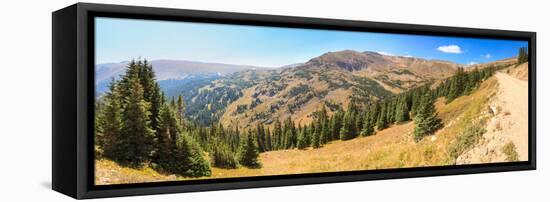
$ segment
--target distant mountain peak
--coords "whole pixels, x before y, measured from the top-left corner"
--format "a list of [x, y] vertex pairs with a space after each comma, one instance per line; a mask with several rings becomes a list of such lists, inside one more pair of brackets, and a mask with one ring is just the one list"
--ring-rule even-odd
[[313, 58], [306, 63], [307, 64], [315, 66], [332, 67], [338, 67], [350, 71], [356, 70], [362, 68], [359, 66], [362, 62], [361, 59], [363, 58], [360, 52], [349, 50], [342, 50], [344, 51], [330, 52], [324, 53], [323, 55]]
[[[178, 60], [163, 59], [159, 60], [153, 60], [149, 61], [153, 68], [157, 80], [179, 80], [187, 78], [191, 76], [205, 76], [214, 75], [221, 76], [241, 71], [255, 69], [255, 70], [268, 69], [263, 67], [244, 65], [225, 64], [221, 63], [200, 62], [184, 60]], [[129, 61], [123, 61], [121, 62], [107, 63], [95, 65], [95, 76], [96, 90], [99, 94], [108, 89], [108, 84], [113, 78], [116, 79], [125, 72], [126, 67]]]

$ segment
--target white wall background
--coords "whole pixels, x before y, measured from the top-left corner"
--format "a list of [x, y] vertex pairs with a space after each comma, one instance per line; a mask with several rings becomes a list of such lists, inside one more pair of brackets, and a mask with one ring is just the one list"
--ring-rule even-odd
[[[435, 0], [379, 0], [375, 1], [357, 0], [310, 1], [288, 0], [200, 0], [170, 1], [166, 0], [114, 1], [89, 1], [91, 2], [223, 11], [347, 19], [468, 27], [536, 31], [538, 35], [538, 84], [538, 171], [467, 175], [346, 183], [194, 193], [116, 198], [107, 201], [255, 201], [425, 201], [523, 201], [529, 199], [540, 201], [549, 200], [550, 174], [550, 163], [547, 155], [550, 151], [548, 119], [550, 96], [546, 91], [550, 86], [549, 60], [544, 57], [550, 55], [550, 27], [547, 22], [550, 17], [547, 2], [538, 0], [508, 0], [490, 1], [468, 0], [445, 1]], [[67, 201], [71, 199], [51, 190], [51, 12], [74, 3], [69, 0], [41, 1], [16, 0], [0, 2], [0, 191], [0, 201]]]

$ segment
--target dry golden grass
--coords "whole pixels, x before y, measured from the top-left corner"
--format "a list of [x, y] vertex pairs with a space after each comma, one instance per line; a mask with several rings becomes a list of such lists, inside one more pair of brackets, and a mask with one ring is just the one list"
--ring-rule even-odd
[[159, 173], [151, 168], [146, 167], [139, 169], [134, 169], [121, 166], [112, 161], [104, 159], [95, 161], [95, 185], [114, 184], [134, 183], [141, 182], [151, 182], [168, 181], [172, 181], [177, 179], [175, 175], [164, 175]]
[[[479, 121], [479, 116], [486, 107], [488, 100], [494, 95], [497, 84], [496, 79], [492, 78], [483, 83], [476, 92], [468, 96], [461, 97], [446, 105], [443, 99], [439, 99], [436, 103], [436, 107], [445, 125], [443, 129], [439, 130], [435, 135], [426, 137], [418, 143], [413, 141], [412, 134], [414, 127], [414, 123], [410, 122], [404, 124], [396, 125], [378, 132], [374, 136], [356, 138], [348, 141], [334, 141], [318, 149], [273, 151], [259, 154], [263, 167], [259, 169], [240, 168], [236, 169], [228, 169], [212, 168], [212, 176], [204, 178], [187, 178], [161, 175], [149, 168], [137, 170], [118, 167], [115, 163], [105, 160], [96, 161], [97, 166], [96, 175], [96, 182], [111, 183], [147, 182], [169, 180], [181, 180], [215, 178], [224, 178], [254, 176], [327, 172], [414, 167], [449, 165], [454, 163], [454, 159], [449, 159], [448, 149], [454, 142], [457, 136], [473, 121]], [[111, 180], [98, 179], [107, 176]]]

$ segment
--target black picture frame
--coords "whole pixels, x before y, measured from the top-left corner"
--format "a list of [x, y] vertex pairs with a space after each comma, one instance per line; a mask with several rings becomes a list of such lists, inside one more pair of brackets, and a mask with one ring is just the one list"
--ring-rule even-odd
[[[158, 194], [218, 190], [341, 182], [433, 176], [528, 170], [536, 170], [536, 32], [530, 32], [482, 29], [359, 21], [264, 15], [160, 8], [78, 3], [54, 12], [52, 16], [53, 23], [52, 30], [52, 89], [52, 101], [53, 118], [52, 127], [52, 189], [77, 199], [154, 194]], [[528, 41], [529, 60], [528, 74], [529, 78], [529, 141], [528, 162], [499, 163], [447, 166], [407, 168], [327, 173], [304, 174], [217, 179], [194, 181], [180, 181], [94, 186], [93, 122], [94, 104], [94, 26], [93, 17], [108, 17], [195, 22], [304, 28], [392, 33], [503, 39], [524, 40]]]

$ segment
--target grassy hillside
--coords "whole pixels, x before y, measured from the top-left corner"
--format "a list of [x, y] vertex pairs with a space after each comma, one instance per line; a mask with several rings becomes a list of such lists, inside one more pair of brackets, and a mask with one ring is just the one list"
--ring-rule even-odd
[[233, 102], [227, 105], [226, 111], [220, 119], [221, 123], [225, 125], [233, 125], [237, 123], [241, 126], [245, 128], [261, 123], [268, 125], [272, 124], [276, 119], [283, 120], [290, 116], [296, 123], [309, 124], [312, 119], [312, 113], [320, 109], [324, 105], [337, 107], [329, 107], [329, 112], [335, 112], [339, 106], [345, 108], [352, 99], [362, 104], [392, 94], [372, 80], [364, 77], [360, 77], [338, 69], [331, 69], [309, 68], [303, 67], [284, 70], [277, 79], [271, 79], [260, 81], [255, 85], [242, 90], [243, 94]]
[[237, 123], [244, 129], [259, 124], [271, 125], [276, 119], [283, 120], [290, 116], [297, 123], [308, 124], [311, 120], [312, 113], [324, 105], [329, 107], [329, 114], [335, 111], [337, 107], [341, 106], [345, 109], [350, 101], [358, 103], [365, 103], [418, 87], [429, 82], [437, 81], [448, 77], [454, 74], [458, 65], [450, 62], [404, 57], [383, 55], [373, 52], [361, 52], [346, 50], [345, 51], [329, 52], [298, 65], [292, 67], [274, 70], [248, 70], [234, 73], [210, 82], [204, 82], [202, 86], [180, 85], [179, 89], [170, 89], [167, 95], [178, 95], [172, 92], [182, 92], [187, 107], [186, 117], [203, 125], [218, 121], [225, 125], [233, 125]]
[[[470, 145], [462, 143], [472, 141], [469, 136], [463, 135], [466, 128], [478, 122], [484, 123], [487, 118], [491, 116], [487, 111], [489, 101], [495, 94], [498, 88], [498, 84], [495, 78], [490, 78], [484, 82], [476, 92], [470, 95], [460, 97], [446, 105], [443, 99], [439, 99], [436, 104], [437, 111], [445, 126], [434, 135], [426, 137], [417, 144], [413, 139], [414, 123], [410, 122], [393, 126], [387, 129], [380, 131], [374, 136], [357, 138], [347, 141], [338, 141], [332, 142], [319, 149], [295, 150], [284, 150], [261, 153], [260, 160], [263, 166], [261, 169], [251, 169], [247, 168], [229, 169], [212, 168], [212, 174], [209, 178], [220, 178], [267, 175], [327, 172], [353, 170], [378, 169], [428, 166], [447, 165], [454, 164], [456, 159], [449, 151], [466, 151]], [[96, 160], [96, 184], [115, 183], [125, 183], [149, 181], [179, 180], [198, 179], [196, 178], [183, 178], [172, 175], [163, 175], [149, 168], [136, 169], [123, 168], [108, 160]]]

